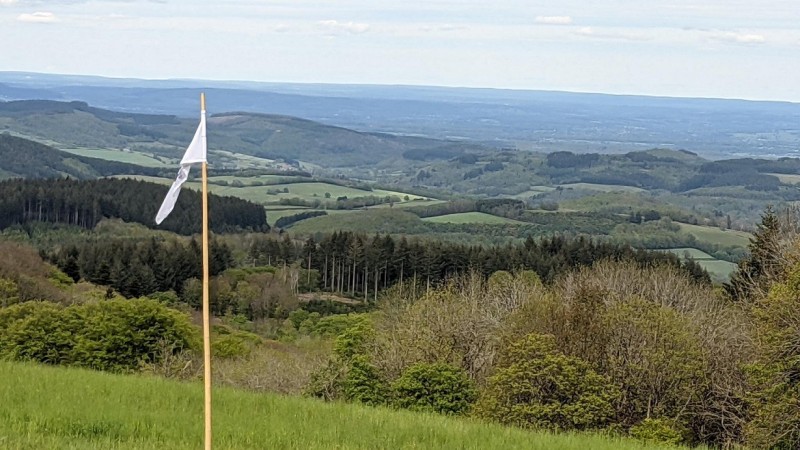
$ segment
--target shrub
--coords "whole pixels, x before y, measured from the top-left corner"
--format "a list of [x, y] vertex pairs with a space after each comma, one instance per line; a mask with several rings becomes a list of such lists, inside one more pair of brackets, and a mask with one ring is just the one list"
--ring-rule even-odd
[[355, 355], [348, 361], [346, 374], [342, 383], [342, 390], [343, 398], [349, 401], [355, 401], [370, 405], [375, 405], [386, 404], [388, 397], [388, 393], [387, 384], [379, 374], [377, 369], [371, 362], [368, 356], [364, 355]]
[[19, 300], [19, 292], [17, 284], [13, 280], [5, 278], [0, 278], [0, 307], [5, 307], [17, 303]]
[[214, 333], [211, 345], [213, 355], [219, 357], [241, 357], [248, 356], [256, 346], [263, 341], [258, 335], [244, 331], [232, 329], [226, 326], [215, 326], [211, 329]]
[[138, 369], [142, 363], [156, 362], [165, 343], [177, 349], [195, 349], [199, 344], [196, 331], [185, 314], [170, 309], [152, 300], [141, 299], [137, 300], [113, 300], [62, 308], [49, 302], [28, 302], [0, 310], [0, 355], [20, 360], [32, 360], [52, 364], [62, 364], [86, 367], [100, 370], [129, 371]]
[[398, 407], [421, 411], [430, 411], [445, 414], [459, 415], [467, 412], [476, 398], [476, 391], [473, 383], [462, 369], [446, 364], [430, 364], [420, 363], [409, 367], [392, 385], [392, 390], [394, 397], [394, 404]]
[[666, 419], [659, 419], [647, 418], [640, 423], [634, 426], [629, 431], [629, 435], [646, 443], [674, 445], [680, 445], [685, 439], [686, 432], [680, 426], [677, 422]]
[[322, 398], [326, 400], [342, 399], [374, 405], [387, 403], [388, 397], [388, 389], [379, 371], [372, 362], [368, 354], [368, 344], [374, 339], [375, 333], [374, 327], [367, 316], [361, 315], [350, 316], [351, 325], [338, 335], [334, 342], [334, 353], [326, 365], [312, 374], [308, 386], [303, 392], [307, 395]]
[[599, 375], [591, 369], [587, 363], [577, 358], [567, 356], [557, 350], [553, 336], [532, 334], [508, 346], [501, 355], [495, 374], [491, 376], [475, 407], [476, 416], [509, 425], [556, 430], [585, 430], [602, 428], [608, 424], [614, 415], [614, 403], [620, 396], [619, 390], [605, 377]]
[[795, 266], [784, 282], [773, 285], [766, 297], [758, 300], [753, 307], [756, 335], [759, 343], [758, 360], [748, 368], [748, 375], [754, 389], [749, 397], [752, 419], [746, 428], [747, 443], [756, 448], [793, 449], [800, 448], [800, 299], [800, 266]]

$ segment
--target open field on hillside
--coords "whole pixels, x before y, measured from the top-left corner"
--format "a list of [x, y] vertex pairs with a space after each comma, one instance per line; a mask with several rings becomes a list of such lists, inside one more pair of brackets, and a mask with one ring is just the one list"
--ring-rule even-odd
[[[151, 377], [115, 375], [104, 373], [17, 363], [0, 362], [0, 437], [0, 447], [14, 449], [194, 449], [202, 447], [202, 385], [198, 383], [182, 383]], [[565, 449], [626, 450], [649, 448], [635, 441], [589, 435], [537, 433], [467, 420], [434, 415], [334, 403], [328, 404], [308, 399], [255, 393], [217, 387], [214, 393], [214, 441], [216, 449], [404, 449]]]
[[700, 264], [703, 268], [709, 272], [713, 280], [720, 282], [724, 282], [729, 280], [731, 275], [737, 267], [734, 263], [717, 259], [707, 253], [695, 248], [675, 248], [664, 250], [675, 254], [682, 258], [688, 257]]
[[717, 227], [710, 227], [695, 225], [681, 223], [680, 226], [682, 231], [693, 234], [699, 240], [726, 246], [736, 246], [745, 247], [749, 244], [750, 234], [746, 232], [733, 230], [721, 229]]
[[148, 167], [167, 167], [173, 163], [161, 159], [155, 158], [148, 154], [135, 151], [127, 151], [111, 149], [91, 148], [58, 148], [61, 150], [72, 154], [100, 159], [128, 163]]
[[497, 216], [481, 212], [470, 212], [466, 213], [459, 213], [430, 217], [422, 219], [424, 221], [438, 223], [454, 223], [458, 224], [469, 223], [498, 224], [523, 224], [524, 222]]
[[306, 178], [302, 176], [286, 175], [260, 175], [249, 177], [229, 176], [209, 176], [209, 182], [227, 182], [238, 181], [245, 185], [249, 185], [260, 182], [263, 183], [284, 183], [291, 180], [303, 179]]
[[559, 186], [565, 189], [569, 189], [592, 190], [602, 192], [644, 192], [645, 190], [641, 188], [631, 186], [598, 184], [592, 183], [571, 183], [569, 184], [563, 184]]
[[[249, 186], [250, 181], [266, 177], [282, 177], [278, 175], [266, 175], [259, 177], [233, 177], [221, 176], [212, 178], [219, 181], [231, 181], [235, 179], [240, 181], [245, 185], [240, 187], [209, 184], [209, 191], [218, 195], [238, 197], [262, 204], [276, 204], [282, 199], [300, 198], [304, 200], [312, 201], [316, 199], [322, 201], [326, 200], [325, 194], [330, 193], [330, 200], [334, 201], [339, 197], [346, 197], [351, 198], [373, 196], [381, 197], [390, 196], [398, 196], [402, 203], [407, 195], [409, 205], [419, 205], [414, 199], [424, 199], [424, 197], [400, 192], [376, 189], [371, 191], [358, 189], [322, 182], [280, 184], [264, 186]], [[130, 176], [124, 175], [117, 178], [133, 178], [168, 185], [172, 183], [172, 179], [148, 176]], [[200, 190], [201, 184], [199, 179], [187, 182], [184, 186], [191, 189]], [[284, 209], [289, 209], [292, 207], [279, 205]], [[285, 188], [289, 192], [282, 192]]]
[[800, 175], [796, 174], [787, 174], [771, 173], [767, 175], [771, 175], [775, 176], [779, 179], [781, 183], [790, 184], [796, 184], [800, 183]]

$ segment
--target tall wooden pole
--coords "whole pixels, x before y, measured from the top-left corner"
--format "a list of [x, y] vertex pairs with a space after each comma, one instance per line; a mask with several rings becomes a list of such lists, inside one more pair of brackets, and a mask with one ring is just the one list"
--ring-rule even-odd
[[[207, 176], [207, 162], [202, 162], [202, 238], [203, 268], [203, 297], [202, 301], [204, 360], [204, 409], [205, 415], [204, 436], [205, 450], [212, 450], [212, 426], [211, 403], [211, 361], [210, 328], [209, 289], [209, 253], [208, 220], [208, 199]], [[201, 114], [205, 115], [206, 110], [204, 93], [201, 93]], [[205, 146], [205, 135], [203, 139]]]

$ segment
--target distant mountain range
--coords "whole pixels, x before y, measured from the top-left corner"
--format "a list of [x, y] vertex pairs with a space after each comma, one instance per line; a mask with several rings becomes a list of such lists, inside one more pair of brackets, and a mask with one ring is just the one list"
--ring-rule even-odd
[[0, 72], [0, 100], [43, 99], [66, 101], [79, 100], [101, 108], [117, 111], [195, 117], [198, 106], [198, 94], [203, 89], [209, 98], [209, 112], [247, 111], [299, 117], [365, 132], [381, 132], [443, 139], [470, 140], [493, 146], [546, 151], [604, 152], [617, 153], [656, 147], [687, 149], [710, 158], [753, 155], [761, 157], [797, 156], [800, 152], [800, 104], [733, 100], [671, 98], [533, 91], [397, 86], [375, 86], [170, 80], [162, 81]]

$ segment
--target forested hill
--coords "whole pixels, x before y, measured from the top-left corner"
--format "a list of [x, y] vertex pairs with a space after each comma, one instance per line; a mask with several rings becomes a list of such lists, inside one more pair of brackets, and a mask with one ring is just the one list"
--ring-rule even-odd
[[0, 178], [39, 178], [68, 177], [83, 179], [122, 174], [131, 175], [135, 174], [148, 175], [155, 175], [156, 170], [131, 164], [69, 154], [40, 143], [7, 134], [0, 134]]
[[[72, 180], [68, 179], [24, 180], [15, 179], [0, 182], [0, 229], [32, 221], [63, 223], [92, 229], [102, 218], [118, 218], [128, 222], [136, 222], [155, 228], [154, 217], [168, 189], [167, 186], [148, 182], [126, 179]], [[238, 198], [213, 195], [209, 195], [210, 227], [215, 232], [242, 230], [268, 230], [266, 215], [263, 206]], [[201, 232], [201, 200], [199, 192], [185, 189], [179, 197], [172, 213], [158, 228], [187, 235]]]
[[[444, 151], [448, 154], [460, 154], [466, 149], [475, 149], [477, 145], [441, 140], [373, 133], [365, 133], [290, 116], [235, 112], [211, 111], [208, 121], [209, 151], [223, 150], [271, 159], [287, 159], [307, 161], [324, 166], [342, 167], [347, 166], [372, 165], [385, 160], [401, 159], [400, 155]], [[126, 148], [170, 158], [179, 158], [198, 122], [195, 118], [178, 118], [174, 116], [122, 113], [92, 107], [84, 102], [63, 102], [36, 100], [0, 102], [0, 130], [51, 141], [67, 146], [119, 149]]]

